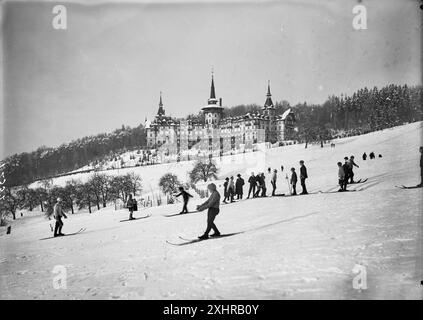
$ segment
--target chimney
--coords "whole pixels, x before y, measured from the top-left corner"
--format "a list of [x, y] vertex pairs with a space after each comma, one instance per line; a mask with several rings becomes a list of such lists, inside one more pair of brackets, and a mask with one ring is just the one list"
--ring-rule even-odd
[[222, 98], [219, 98], [219, 105], [222, 106]]

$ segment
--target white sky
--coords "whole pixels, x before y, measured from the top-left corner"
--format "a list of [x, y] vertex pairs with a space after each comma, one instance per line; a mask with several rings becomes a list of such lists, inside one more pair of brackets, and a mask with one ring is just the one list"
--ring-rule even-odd
[[270, 79], [274, 101], [286, 100], [293, 104], [298, 102], [321, 103], [331, 94], [350, 93], [365, 86], [372, 87], [392, 83], [413, 85], [421, 82], [421, 12], [418, 0], [380, 0], [362, 1], [368, 12], [368, 29], [357, 31], [352, 28], [353, 8], [359, 1], [347, 0], [268, 1], [198, 2], [191, 0], [181, 3], [112, 3], [84, 5], [83, 1], [61, 3], [67, 6], [68, 30], [55, 30], [52, 26], [52, 2], [10, 2], [2, 5], [3, 17], [2, 39], [3, 43], [4, 99], [4, 145], [3, 156], [16, 152], [31, 151], [42, 145], [55, 146], [79, 137], [113, 130], [123, 124], [133, 126], [143, 123], [145, 117], [152, 118], [157, 111], [159, 92], [163, 90], [163, 101], [167, 115], [180, 116], [198, 112], [205, 103], [209, 94], [211, 65], [215, 72], [216, 95], [228, 106], [251, 103], [264, 104], [267, 83]]

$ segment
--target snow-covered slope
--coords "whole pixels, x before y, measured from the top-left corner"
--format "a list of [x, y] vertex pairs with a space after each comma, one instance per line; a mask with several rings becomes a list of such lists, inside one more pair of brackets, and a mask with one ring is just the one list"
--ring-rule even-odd
[[[136, 214], [152, 213], [148, 219], [119, 223], [127, 215], [127, 211], [115, 211], [110, 207], [91, 214], [76, 214], [65, 221], [64, 233], [71, 232], [85, 226], [86, 231], [78, 235], [42, 241], [38, 240], [50, 235], [48, 223], [41, 216], [17, 221], [12, 227], [12, 234], [0, 236], [0, 299], [22, 298], [33, 299], [53, 298], [114, 299], [124, 298], [143, 299], [162, 298], [183, 299], [207, 298], [260, 299], [340, 298], [355, 299], [408, 298], [421, 299], [422, 259], [422, 189], [405, 190], [393, 187], [400, 184], [413, 185], [419, 183], [419, 147], [422, 143], [422, 122], [337, 141], [335, 148], [297, 145], [223, 158], [218, 164], [221, 178], [239, 172], [246, 176], [253, 170], [294, 166], [298, 169], [298, 161], [303, 158], [309, 171], [309, 191], [316, 193], [306, 196], [251, 199], [223, 206], [215, 223], [223, 233], [242, 232], [230, 237], [215, 239], [179, 247], [168, 245], [165, 240], [176, 242], [181, 241], [177, 236], [195, 237], [205, 230], [206, 212], [168, 218], [163, 215], [179, 212], [180, 204], [150, 208]], [[336, 162], [354, 154], [360, 167], [355, 169], [356, 178], [368, 178], [368, 182], [349, 187], [363, 191], [344, 193], [317, 193], [322, 191], [336, 190], [337, 176]], [[144, 185], [154, 187], [162, 174], [170, 170], [184, 179], [192, 163], [181, 163], [135, 168], [144, 180]], [[67, 290], [53, 290], [53, 269], [57, 264], [67, 267]], [[353, 289], [356, 266], [364, 267], [367, 273], [367, 290]], [[361, 153], [373, 151], [384, 156], [373, 160], [361, 161]], [[279, 176], [278, 191], [285, 194], [288, 188], [283, 175]], [[57, 178], [56, 184], [64, 183], [64, 178]], [[199, 200], [195, 199], [189, 206], [193, 208]]]

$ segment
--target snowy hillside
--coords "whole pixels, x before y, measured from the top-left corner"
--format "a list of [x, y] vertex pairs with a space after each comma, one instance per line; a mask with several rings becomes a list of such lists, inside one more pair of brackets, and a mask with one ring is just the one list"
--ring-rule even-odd
[[[87, 231], [74, 236], [45, 240], [40, 239], [51, 235], [48, 221], [41, 216], [19, 219], [14, 223], [12, 234], [0, 236], [0, 299], [22, 298], [31, 299], [63, 298], [90, 299], [215, 299], [219, 298], [236, 299], [393, 299], [406, 298], [421, 299], [422, 259], [422, 189], [401, 190], [394, 185], [415, 185], [419, 183], [419, 147], [422, 143], [422, 122], [335, 141], [336, 147], [294, 145], [223, 158], [217, 161], [220, 178], [241, 173], [246, 179], [251, 171], [260, 172], [269, 167], [279, 169], [282, 164], [286, 170], [278, 177], [278, 193], [288, 193], [288, 188], [284, 173], [292, 166], [299, 170], [298, 160], [304, 160], [309, 172], [308, 187], [310, 195], [293, 197], [273, 197], [244, 200], [233, 204], [223, 205], [215, 223], [223, 233], [240, 233], [229, 237], [215, 239], [179, 247], [170, 245], [165, 241], [180, 242], [179, 235], [194, 239], [205, 230], [206, 212], [173, 217], [164, 215], [180, 212], [180, 204], [149, 208], [136, 215], [151, 214], [150, 218], [127, 222], [118, 222], [127, 217], [127, 210], [116, 211], [109, 207], [91, 214], [76, 214], [65, 220], [64, 233], [71, 233], [84, 227]], [[191, 162], [176, 163], [107, 171], [106, 174], [123, 174], [132, 170], [142, 177], [144, 190], [157, 190], [158, 179], [166, 172], [176, 173], [182, 181], [187, 179], [187, 172], [193, 167]], [[337, 189], [337, 161], [354, 154], [360, 168], [354, 168], [356, 178], [368, 178], [367, 182], [348, 187], [361, 191], [342, 193], [328, 193]], [[67, 267], [67, 290], [56, 290], [52, 288], [53, 269], [57, 264]], [[353, 270], [357, 265], [365, 267], [367, 272], [367, 290], [354, 289], [352, 283], [356, 275]], [[361, 154], [373, 151], [383, 157], [362, 161]], [[62, 185], [71, 177], [55, 178], [54, 184]], [[88, 173], [71, 176], [83, 181], [89, 177]], [[201, 199], [194, 199], [189, 205], [192, 210]]]

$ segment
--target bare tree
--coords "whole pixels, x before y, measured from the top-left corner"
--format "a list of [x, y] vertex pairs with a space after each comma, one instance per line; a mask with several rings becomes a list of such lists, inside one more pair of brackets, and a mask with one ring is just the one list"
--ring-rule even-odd
[[192, 170], [189, 174], [189, 176], [192, 182], [195, 183], [202, 180], [206, 182], [210, 179], [217, 179], [218, 167], [217, 169], [215, 162], [211, 159], [207, 161], [198, 160], [195, 164]]

